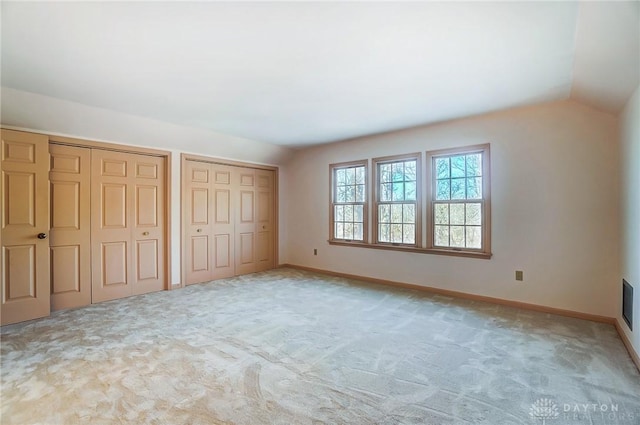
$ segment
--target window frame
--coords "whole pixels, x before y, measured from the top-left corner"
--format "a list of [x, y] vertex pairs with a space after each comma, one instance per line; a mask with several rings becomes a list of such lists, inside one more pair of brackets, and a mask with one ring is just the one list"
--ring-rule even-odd
[[[481, 258], [488, 258], [492, 257], [491, 248], [491, 188], [490, 143], [460, 147], [427, 151], [425, 164], [427, 169], [426, 176], [428, 176], [426, 208], [427, 222], [427, 236], [425, 249], [431, 252], [448, 255], [469, 256]], [[435, 245], [435, 226], [434, 207], [436, 203], [435, 197], [437, 180], [435, 174], [434, 163], [436, 158], [449, 157], [464, 154], [473, 154], [482, 153], [482, 196], [479, 200], [482, 204], [482, 217], [481, 221], [482, 231], [482, 245], [481, 249], [461, 247], [443, 247]], [[466, 200], [454, 200], [454, 203], [465, 202]]]
[[[330, 200], [329, 223], [329, 243], [345, 244], [349, 245], [354, 244], [362, 245], [368, 243], [369, 211], [369, 197], [370, 193], [369, 186], [369, 159], [361, 160], [334, 163], [329, 165], [329, 182]], [[340, 169], [354, 168], [364, 166], [364, 202], [354, 202], [348, 204], [357, 205], [363, 205], [363, 240], [335, 238], [335, 205], [345, 205], [336, 203], [336, 186], [335, 171]]]
[[[371, 244], [375, 246], [383, 247], [391, 249], [419, 249], [422, 245], [422, 218], [423, 214], [422, 205], [422, 155], [421, 152], [372, 158], [373, 185], [371, 198], [373, 202], [372, 215], [372, 237]], [[379, 242], [379, 223], [378, 219], [379, 205], [384, 204], [393, 204], [393, 201], [380, 201], [380, 184], [379, 165], [409, 160], [416, 160], [416, 177], [415, 224], [415, 236], [413, 244], [386, 242]], [[399, 203], [410, 203], [405, 201]]]

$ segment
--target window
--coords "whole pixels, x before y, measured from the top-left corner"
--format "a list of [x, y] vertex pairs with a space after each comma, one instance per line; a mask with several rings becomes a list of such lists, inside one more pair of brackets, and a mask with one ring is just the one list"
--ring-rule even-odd
[[[330, 165], [330, 244], [356, 246], [368, 248], [491, 259], [490, 168], [490, 144], [484, 144], [457, 148], [417, 153], [371, 159], [371, 175], [368, 171], [368, 160], [341, 163]], [[373, 203], [369, 211], [369, 195]], [[370, 176], [372, 184], [367, 183]]]
[[366, 240], [367, 218], [368, 211], [367, 204], [367, 160], [354, 162], [330, 165], [331, 185], [331, 205], [330, 218], [331, 240], [338, 240], [346, 242], [355, 241], [363, 242]]
[[419, 219], [421, 214], [419, 204], [419, 185], [420, 179], [419, 172], [420, 154], [394, 157], [380, 158], [373, 160], [376, 176], [376, 234], [376, 243], [386, 244], [416, 246], [419, 236]]
[[490, 195], [489, 172], [489, 144], [464, 148], [427, 152], [427, 162], [430, 169], [430, 184], [428, 208], [429, 225], [427, 239], [427, 248], [490, 253], [489, 204]]

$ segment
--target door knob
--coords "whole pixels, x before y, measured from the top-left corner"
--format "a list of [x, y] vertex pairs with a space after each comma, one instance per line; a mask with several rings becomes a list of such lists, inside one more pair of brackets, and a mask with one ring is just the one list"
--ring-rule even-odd
[[147, 236], [150, 234], [148, 233], [150, 232], [146, 231], [142, 233], [143, 236]]
[[262, 229], [266, 229], [266, 225], [264, 225], [263, 224]]
[[201, 231], [202, 233], [202, 229], [197, 229], [196, 232], [200, 233]]
[[38, 239], [46, 239], [48, 235], [45, 233], [39, 233], [37, 236]]

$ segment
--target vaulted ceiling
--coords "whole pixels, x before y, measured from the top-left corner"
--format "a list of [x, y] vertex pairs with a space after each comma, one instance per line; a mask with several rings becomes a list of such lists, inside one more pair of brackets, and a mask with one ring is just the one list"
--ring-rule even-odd
[[640, 82], [640, 2], [444, 2], [404, 3], [352, 2], [346, 3], [302, 2], [221, 3], [217, 2], [57, 2], [39, 3], [2, 1], [1, 81], [3, 86], [131, 114], [287, 146], [301, 146], [334, 141], [534, 103], [571, 98], [616, 114]]

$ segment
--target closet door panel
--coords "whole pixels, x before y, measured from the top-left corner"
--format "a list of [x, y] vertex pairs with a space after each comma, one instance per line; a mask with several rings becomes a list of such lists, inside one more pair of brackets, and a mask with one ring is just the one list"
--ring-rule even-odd
[[274, 221], [275, 214], [274, 187], [275, 172], [267, 170], [256, 170], [256, 180], [257, 184], [256, 193], [256, 214], [257, 218], [256, 223], [256, 269], [259, 271], [267, 270], [274, 267], [274, 234], [275, 230]]
[[236, 168], [217, 164], [211, 164], [214, 178], [212, 188], [214, 195], [214, 213], [212, 218], [213, 224], [213, 279], [219, 279], [234, 276], [235, 272], [235, 266], [234, 262], [235, 254], [234, 250], [235, 234], [234, 206], [235, 198], [234, 177], [236, 172]]
[[93, 198], [91, 203], [92, 289], [92, 303], [125, 297], [133, 294], [133, 271], [131, 259], [132, 252], [131, 229], [131, 195], [130, 190], [133, 184], [133, 172], [129, 154], [94, 149], [91, 153], [91, 191]]
[[130, 162], [134, 171], [131, 193], [133, 209], [132, 232], [132, 242], [133, 254], [132, 258], [133, 274], [133, 294], [140, 294], [159, 291], [165, 288], [164, 257], [165, 206], [164, 197], [165, 190], [164, 165], [165, 158], [131, 154]]
[[211, 206], [213, 202], [212, 197], [213, 174], [210, 164], [191, 161], [186, 161], [183, 176], [183, 205], [184, 211], [183, 218], [186, 222], [184, 229], [186, 242], [185, 251], [186, 284], [205, 282], [213, 279], [212, 254], [212, 241], [213, 233], [212, 216], [213, 212]]
[[49, 174], [51, 203], [51, 220], [50, 241], [51, 263], [51, 304], [52, 310], [72, 308], [91, 304], [91, 256], [90, 177], [91, 150], [84, 148], [51, 144], [49, 148], [51, 160], [51, 169]]
[[235, 205], [235, 210], [236, 224], [235, 229], [236, 239], [235, 262], [235, 275], [241, 275], [257, 271], [255, 258], [256, 256], [256, 209], [255, 196], [256, 192], [255, 183], [255, 170], [248, 168], [236, 168], [237, 191], [238, 195]]
[[1, 321], [2, 325], [48, 316], [50, 312], [50, 263], [49, 240], [38, 238], [39, 233], [49, 236], [50, 220], [50, 210], [48, 180], [49, 162], [48, 137], [37, 134], [6, 130], [1, 130], [1, 144], [0, 148], [1, 166], [0, 190], [2, 194], [0, 204], [2, 220], [0, 234], [0, 251]]

